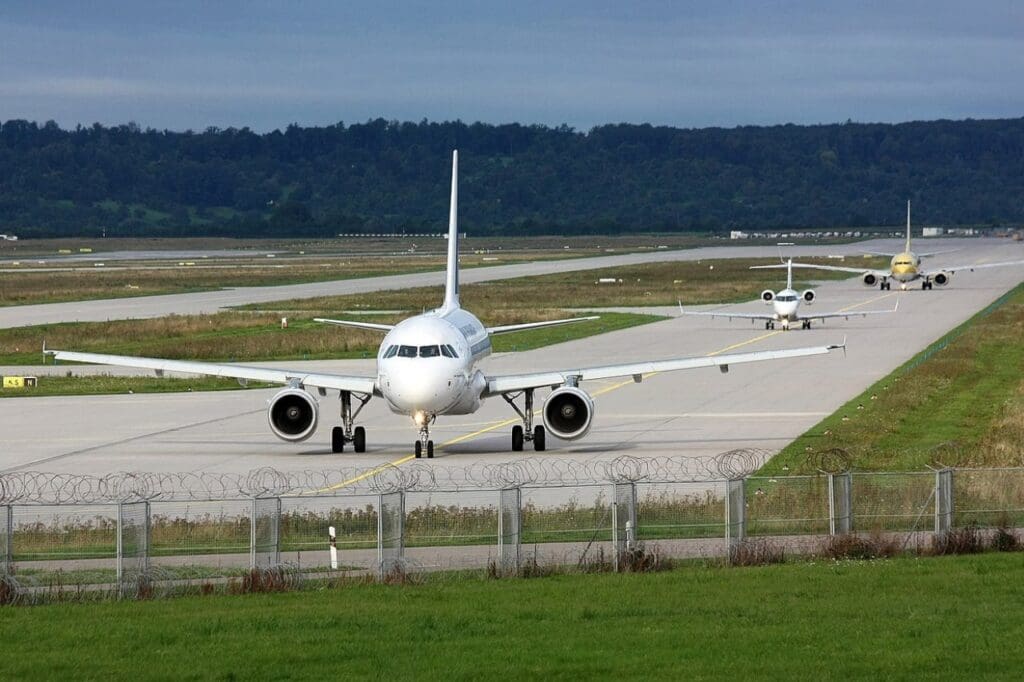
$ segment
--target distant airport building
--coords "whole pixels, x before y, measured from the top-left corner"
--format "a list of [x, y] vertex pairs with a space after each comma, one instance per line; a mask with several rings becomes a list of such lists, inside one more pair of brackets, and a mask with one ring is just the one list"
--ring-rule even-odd
[[923, 227], [922, 232], [922, 237], [933, 237], [942, 236], [943, 232], [943, 228], [939, 227]]
[[0, 240], [9, 241], [17, 241], [18, 237], [15, 235], [0, 234]]

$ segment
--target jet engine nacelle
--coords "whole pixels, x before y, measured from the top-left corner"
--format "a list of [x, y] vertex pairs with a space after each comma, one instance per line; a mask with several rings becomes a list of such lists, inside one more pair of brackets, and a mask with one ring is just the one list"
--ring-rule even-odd
[[950, 279], [951, 274], [943, 271], [935, 274], [931, 277], [931, 281], [940, 286], [944, 286], [948, 284]]
[[760, 294], [761, 299], [764, 303], [769, 304], [773, 301], [775, 297], [775, 293], [771, 290], [765, 290]]
[[802, 291], [801, 297], [804, 302], [809, 305], [813, 302], [816, 296], [814, 290], [809, 290]]
[[318, 402], [305, 391], [297, 388], [287, 388], [277, 393], [271, 400], [268, 413], [270, 427], [274, 434], [281, 439], [290, 442], [301, 442], [310, 437], [316, 429], [318, 418]]
[[862, 275], [862, 283], [866, 286], [873, 286], [879, 281], [875, 274], [869, 272]]
[[583, 437], [588, 433], [591, 427], [594, 410], [594, 404], [592, 398], [584, 391], [576, 387], [564, 386], [553, 391], [545, 400], [542, 411], [543, 422], [548, 431], [559, 438], [565, 440], [575, 440]]

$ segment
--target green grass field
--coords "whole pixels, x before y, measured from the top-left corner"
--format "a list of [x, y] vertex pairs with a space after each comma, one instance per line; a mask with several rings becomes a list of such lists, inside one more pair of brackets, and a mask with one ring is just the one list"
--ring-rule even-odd
[[774, 457], [759, 473], [766, 475], [815, 473], [820, 465], [813, 453], [836, 447], [848, 451], [853, 469], [864, 471], [920, 471], [929, 466], [988, 467], [1024, 466], [1024, 380], [1020, 371], [1024, 364], [1024, 284], [1010, 292], [1000, 304], [982, 312], [954, 330], [815, 426]]
[[562, 575], [535, 579], [432, 578], [421, 585], [392, 586], [363, 584], [279, 594], [191, 597], [164, 601], [63, 604], [4, 609], [0, 621], [0, 641], [4, 641], [3, 675], [8, 679], [418, 679], [479, 679], [500, 676], [531, 679], [693, 679], [697, 678], [772, 679], [870, 678], [1018, 679], [1024, 662], [1024, 623], [1014, 605], [1024, 601], [1024, 555], [988, 554], [957, 557], [836, 562], [800, 562], [753, 568], [692, 566], [655, 574]]

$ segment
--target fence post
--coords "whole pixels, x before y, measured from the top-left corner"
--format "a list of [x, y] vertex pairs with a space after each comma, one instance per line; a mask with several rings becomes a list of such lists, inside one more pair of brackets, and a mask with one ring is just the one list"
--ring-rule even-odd
[[849, 471], [839, 474], [828, 474], [829, 519], [830, 535], [848, 534], [853, 531], [852, 514], [852, 477]]
[[[149, 556], [151, 524], [150, 501], [138, 501], [136, 502], [118, 502], [117, 507], [116, 567], [116, 578], [120, 594], [124, 595], [124, 589], [130, 585], [129, 578], [136, 578], [143, 575], [149, 569]], [[126, 572], [126, 563], [129, 559], [132, 563]]]
[[500, 568], [503, 574], [518, 574], [521, 560], [521, 528], [522, 524], [521, 505], [521, 489], [517, 487], [499, 490], [499, 531], [498, 535]]
[[622, 559], [632, 547], [636, 525], [636, 491], [634, 482], [613, 483], [612, 498], [613, 509], [612, 514], [613, 521], [612, 530], [612, 536], [615, 571], [619, 570]]
[[745, 479], [731, 479], [726, 482], [725, 510], [726, 522], [726, 539], [729, 551], [738, 543], [744, 541], [746, 534], [746, 513], [745, 490]]
[[404, 554], [404, 537], [405, 495], [403, 491], [378, 495], [378, 555], [379, 577], [382, 580], [402, 565]]
[[262, 498], [257, 497], [252, 499], [250, 562], [250, 568], [271, 567], [280, 564], [280, 523], [282, 503], [280, 497]]
[[953, 481], [953, 470], [948, 468], [936, 471], [935, 490], [935, 519], [934, 530], [936, 534], [946, 533], [951, 530], [953, 523], [954, 502]]
[[12, 572], [13, 566], [13, 510], [11, 505], [0, 505], [0, 575], [8, 575]]

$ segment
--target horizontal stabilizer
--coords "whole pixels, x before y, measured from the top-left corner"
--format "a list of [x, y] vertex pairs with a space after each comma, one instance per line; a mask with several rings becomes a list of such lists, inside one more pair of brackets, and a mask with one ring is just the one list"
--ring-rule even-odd
[[314, 321], [322, 323], [348, 327], [375, 331], [388, 332], [394, 328], [394, 325], [344, 320], [338, 320], [322, 318], [314, 318]]
[[558, 326], [585, 321], [590, 321], [600, 319], [600, 316], [587, 316], [583, 317], [546, 321], [490, 327], [485, 330], [490, 334], [497, 334], [527, 330]]

